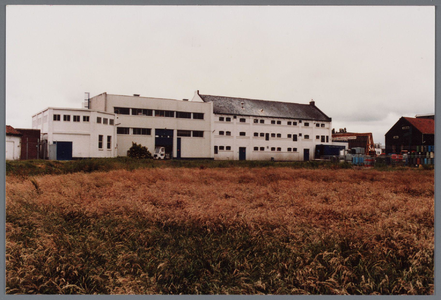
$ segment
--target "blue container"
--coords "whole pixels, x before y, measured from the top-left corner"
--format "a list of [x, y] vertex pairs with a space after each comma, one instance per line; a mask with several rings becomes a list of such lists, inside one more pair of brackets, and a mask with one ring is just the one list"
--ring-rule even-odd
[[427, 165], [428, 163], [427, 158], [424, 158], [424, 164]]

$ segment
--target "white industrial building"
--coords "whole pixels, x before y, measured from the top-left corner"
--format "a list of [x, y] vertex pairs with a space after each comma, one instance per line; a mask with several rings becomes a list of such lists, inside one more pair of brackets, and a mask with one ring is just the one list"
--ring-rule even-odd
[[261, 100], [207, 95], [203, 95], [196, 91], [192, 101], [197, 102], [213, 103], [214, 122], [213, 126], [214, 140], [214, 159], [224, 160], [228, 159], [235, 160], [283, 160], [288, 161], [309, 160], [314, 158], [315, 144], [331, 144], [331, 119], [315, 106], [316, 102], [312, 101], [308, 104], [303, 104]]
[[49, 108], [33, 116], [33, 128], [41, 130], [42, 139], [47, 141], [51, 159], [60, 159], [53, 154], [57, 147], [71, 147], [71, 158], [126, 156], [133, 142], [146, 146], [152, 153], [156, 147], [165, 147], [168, 158], [186, 159], [247, 160], [278, 160], [293, 161], [314, 159], [315, 146], [319, 144], [331, 144], [331, 119], [316, 107], [314, 101], [305, 104], [205, 95], [196, 92], [191, 101], [148, 97], [116, 95], [104, 93], [91, 98], [87, 97], [86, 109], [71, 109]]
[[60, 160], [69, 160], [73, 158], [108, 157], [116, 157], [116, 137], [115, 114], [84, 109], [55, 108], [50, 107], [36, 114], [32, 118], [32, 128], [40, 130], [43, 148], [41, 157]]

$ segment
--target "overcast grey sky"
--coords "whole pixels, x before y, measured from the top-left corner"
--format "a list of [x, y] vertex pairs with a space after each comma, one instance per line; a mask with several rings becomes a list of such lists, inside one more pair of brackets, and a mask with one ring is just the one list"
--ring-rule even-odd
[[8, 6], [6, 13], [6, 124], [19, 128], [31, 128], [31, 116], [47, 107], [80, 108], [86, 91], [92, 96], [102, 93], [130, 95], [136, 93], [142, 96], [178, 99], [191, 98], [196, 89], [205, 94], [304, 103], [314, 99], [318, 107], [333, 120], [333, 128], [345, 128], [352, 132], [373, 132], [375, 142], [384, 143], [384, 135], [401, 116], [434, 113], [435, 33], [435, 7], [371, 6], [355, 7], [329, 6], [135, 6]]

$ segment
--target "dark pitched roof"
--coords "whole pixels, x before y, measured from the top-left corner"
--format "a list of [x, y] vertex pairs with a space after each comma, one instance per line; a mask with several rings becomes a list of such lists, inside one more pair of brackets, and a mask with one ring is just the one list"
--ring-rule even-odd
[[21, 136], [22, 134], [11, 126], [10, 125], [6, 125], [6, 134], [8, 135], [12, 135]]
[[404, 118], [423, 134], [434, 134], [435, 128], [434, 120], [433, 119], [419, 118], [414, 118], [404, 117]]
[[332, 120], [313, 104], [303, 104], [284, 102], [261, 100], [232, 97], [206, 95], [198, 94], [204, 102], [213, 102], [213, 112], [216, 114], [241, 115], [247, 116], [268, 117], [292, 119], [312, 120], [323, 121], [330, 121]]

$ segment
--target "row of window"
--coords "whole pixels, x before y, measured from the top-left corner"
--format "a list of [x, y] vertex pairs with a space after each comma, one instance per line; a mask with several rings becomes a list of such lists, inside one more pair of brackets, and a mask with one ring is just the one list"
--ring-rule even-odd
[[[290, 125], [297, 126], [298, 123], [302, 123], [302, 121], [300, 119], [297, 123], [297, 121], [288, 121], [287, 120], [286, 125]], [[219, 121], [222, 122], [231, 122], [231, 117], [219, 117]], [[265, 119], [253, 119], [253, 122], [256, 124], [265, 124]], [[274, 125], [282, 125], [282, 121], [280, 120], [271, 120], [270, 123]], [[325, 123], [316, 123], [316, 127], [325, 127]], [[240, 117], [239, 122], [244, 123], [246, 123], [246, 118], [241, 118]], [[308, 122], [304, 122], [303, 125], [307, 127], [311, 124]]]
[[[270, 133], [272, 134], [266, 133], [262, 133], [254, 132], [254, 137], [260, 137], [265, 138], [265, 136], [268, 141], [269, 137], [270, 135], [271, 137], [272, 138], [282, 138], [282, 137], [281, 133]], [[327, 136], [321, 135], [323, 136], [316, 135], [316, 139], [319, 140], [320, 138], [321, 142], [329, 142], [329, 136]], [[293, 141], [297, 141], [298, 139], [297, 134], [287, 134], [287, 138], [291, 139], [292, 137]], [[219, 135], [222, 135], [231, 136], [231, 131], [219, 131]], [[239, 136], [246, 136], [246, 132], [239, 132]], [[303, 139], [309, 139], [310, 137], [309, 135], [305, 135]], [[299, 133], [299, 136], [302, 137], [302, 133]]]
[[[102, 124], [100, 123], [107, 125], [107, 124], [112, 125], [114, 125], [114, 119], [103, 118], [101, 117], [97, 117], [97, 123]], [[81, 120], [81, 116], [79, 115], [73, 115], [72, 118], [73, 122], [80, 122]], [[61, 115], [59, 114], [54, 114], [53, 117], [53, 121], [61, 121]], [[71, 120], [71, 115], [63, 115], [63, 121], [70, 122]], [[90, 121], [90, 117], [88, 116], [82, 116], [82, 121], [84, 122], [88, 122]]]
[[[117, 134], [125, 135], [129, 135], [131, 131], [133, 135], [151, 135], [152, 133], [152, 129], [150, 128], [135, 128], [121, 127], [117, 127]], [[180, 137], [204, 137], [204, 132], [202, 131], [181, 130], [180, 130], [177, 130], [177, 136]]]
[[[215, 154], [218, 154], [217, 151], [231, 151], [231, 146], [215, 146]], [[283, 148], [279, 147], [272, 147], [271, 146], [270, 151], [274, 151], [281, 152]], [[253, 150], [256, 151], [265, 151], [265, 147], [254, 147]], [[297, 152], [297, 148], [288, 147], [287, 150], [287, 152]]]
[[204, 119], [204, 113], [189, 112], [162, 110], [145, 109], [137, 108], [115, 107], [114, 108], [114, 113], [124, 115], [133, 115], [148, 116], [163, 117], [191, 119]]
[[[102, 150], [103, 148], [103, 141], [104, 137], [103, 135], [99, 135], [98, 138], [98, 148]], [[110, 150], [111, 148], [111, 144], [112, 136], [107, 136], [107, 149]]]
[[[281, 147], [272, 147], [271, 146], [270, 151], [275, 151], [279, 152], [283, 150], [282, 149]], [[256, 151], [265, 151], [265, 147], [254, 147], [253, 150]], [[288, 152], [297, 152], [297, 148], [293, 148], [289, 147], [287, 149]]]

